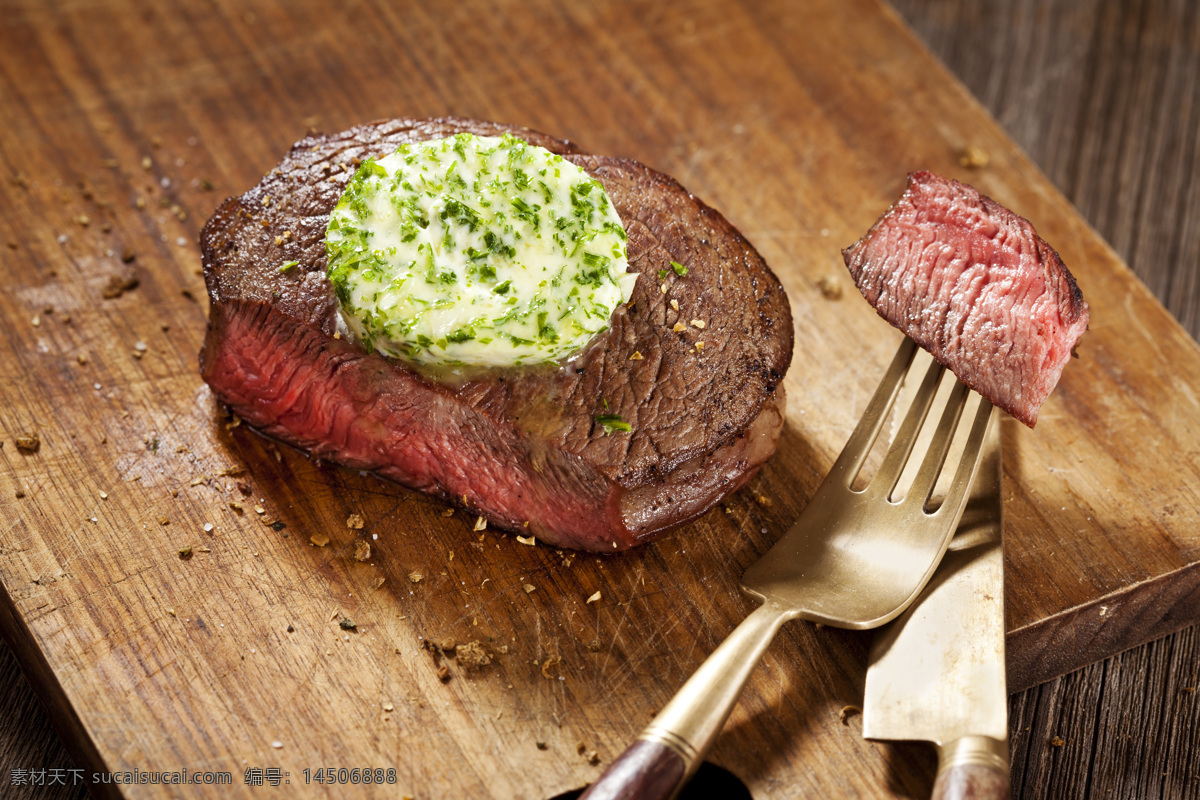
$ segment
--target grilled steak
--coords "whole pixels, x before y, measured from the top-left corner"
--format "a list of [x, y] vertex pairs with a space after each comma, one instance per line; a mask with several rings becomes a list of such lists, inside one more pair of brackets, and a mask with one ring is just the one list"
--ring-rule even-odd
[[[323, 458], [365, 469], [477, 511], [497, 526], [536, 536], [550, 544], [604, 552], [630, 547], [694, 519], [748, 480], [774, 450], [783, 425], [782, 379], [791, 359], [793, 332], [787, 295], [762, 259], [732, 225], [669, 178], [633, 161], [581, 154], [572, 144], [523, 129], [459, 119], [385, 121], [299, 141], [279, 166], [246, 194], [223, 202], [201, 232], [203, 267], [212, 306], [200, 370], [219, 398], [250, 425]], [[630, 270], [641, 274], [630, 302], [616, 311], [610, 325], [572, 364], [433, 376], [363, 349], [338, 334], [337, 300], [325, 275], [324, 233], [329, 214], [360, 159], [393, 152], [401, 143], [467, 133], [496, 136], [506, 131], [565, 156], [602, 182], [627, 229]], [[633, 429], [608, 433], [595, 417], [616, 414]], [[671, 260], [687, 266], [687, 276], [675, 275]]]
[[926, 349], [968, 385], [1032, 428], [1036, 422], [1039, 408], [1056, 385], [1076, 343], [1088, 326], [1089, 310], [1072, 275], [1029, 222], [968, 186], [927, 172], [911, 173], [906, 191], [857, 243], [843, 251], [844, 259], [860, 291], [880, 315]]

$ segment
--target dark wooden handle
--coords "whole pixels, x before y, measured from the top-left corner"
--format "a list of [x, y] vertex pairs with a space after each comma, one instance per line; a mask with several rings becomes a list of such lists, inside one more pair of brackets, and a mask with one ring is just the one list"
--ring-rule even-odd
[[579, 800], [669, 800], [683, 784], [686, 772], [684, 760], [674, 751], [656, 742], [638, 740], [623, 752], [585, 792]]
[[930, 800], [1009, 800], [1010, 796], [1009, 774], [995, 767], [972, 764], [952, 766], [938, 776]]

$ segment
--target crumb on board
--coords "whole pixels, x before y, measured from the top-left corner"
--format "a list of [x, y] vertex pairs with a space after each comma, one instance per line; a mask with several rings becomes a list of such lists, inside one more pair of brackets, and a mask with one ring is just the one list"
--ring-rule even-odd
[[1056, 735], [1049, 740], [1049, 744], [1054, 747], [1059, 748], [1065, 746], [1066, 740]]
[[137, 276], [132, 273], [128, 273], [110, 276], [102, 292], [103, 299], [113, 299], [118, 298], [123, 294], [136, 288], [139, 284], [139, 280]]
[[537, 589], [534, 585], [527, 583], [522, 586], [524, 591], [528, 594], [533, 592]]
[[586, 599], [586, 604], [591, 604], [600, 600], [602, 596], [601, 591], [598, 590]]
[[191, 545], [186, 545], [178, 550], [178, 555], [181, 560], [187, 560], [192, 558], [193, 554], [193, 549]]
[[37, 453], [40, 448], [41, 443], [39, 434], [36, 432], [18, 435], [14, 437], [15, 444], [19, 452], [27, 454]]
[[352, 513], [347, 517], [346, 524], [347, 528], [357, 530], [361, 530], [364, 526], [365, 522], [362, 516], [357, 513]]
[[517, 535], [516, 540], [520, 543], [524, 545], [531, 546], [536, 546], [536, 539], [534, 536], [524, 537]]
[[447, 518], [453, 516], [455, 512], [455, 508], [447, 508], [441, 512], [441, 516]]
[[447, 665], [443, 664], [439, 666], [436, 674], [439, 680], [444, 683], [449, 681], [451, 677], [450, 669]]
[[842, 707], [839, 713], [839, 719], [843, 725], [848, 725], [848, 721], [852, 716], [861, 715], [862, 709], [856, 706], [851, 705], [847, 705]]
[[473, 530], [477, 532], [485, 530], [487, 527], [487, 519], [482, 516], [478, 516], [474, 524]]
[[424, 575], [418, 571], [414, 571], [409, 573], [407, 577], [410, 582], [414, 584], [420, 583], [424, 579]]
[[371, 557], [371, 547], [369, 543], [363, 540], [358, 540], [355, 544], [355, 548], [354, 557], [356, 561], [361, 562], [368, 561]]
[[961, 150], [958, 156], [958, 160], [961, 166], [971, 169], [980, 169], [988, 166], [990, 162], [990, 157], [988, 153], [977, 145], [969, 144]]
[[556, 655], [548, 658], [541, 664], [541, 673], [545, 679], [552, 680], [559, 676], [556, 673], [556, 669], [562, 662], [561, 657]]
[[358, 626], [354, 621], [344, 616], [339, 622], [339, 627], [343, 630], [352, 630], [356, 631]]
[[468, 669], [477, 669], [489, 665], [492, 661], [492, 657], [484, 648], [481, 642], [477, 639], [462, 645], [458, 645], [455, 649], [459, 663]]
[[548, 749], [548, 744], [543, 741], [538, 741], [534, 743], [538, 750], [544, 751]]
[[318, 547], [324, 547], [328, 545], [331, 539], [327, 535], [320, 533], [315, 533], [309, 536], [309, 540], [312, 545]]
[[836, 300], [842, 297], [843, 291], [841, 283], [834, 277], [830, 275], [825, 275], [818, 280], [817, 285], [823, 296], [827, 299], [832, 300]]

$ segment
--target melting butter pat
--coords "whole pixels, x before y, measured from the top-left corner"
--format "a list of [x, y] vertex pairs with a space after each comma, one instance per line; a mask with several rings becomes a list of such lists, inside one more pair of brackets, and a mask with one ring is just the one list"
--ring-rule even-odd
[[346, 327], [370, 351], [434, 365], [506, 366], [556, 361], [572, 357], [609, 326], [613, 310], [630, 298], [637, 275], [627, 271], [626, 232], [601, 183], [571, 162], [510, 135], [497, 138], [460, 134], [445, 139], [402, 145], [394, 154], [361, 163], [331, 215], [326, 237], [329, 273]]

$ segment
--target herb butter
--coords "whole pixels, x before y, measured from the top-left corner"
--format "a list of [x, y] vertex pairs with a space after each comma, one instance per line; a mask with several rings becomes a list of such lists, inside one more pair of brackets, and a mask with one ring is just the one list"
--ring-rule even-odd
[[509, 135], [496, 138], [459, 134], [449, 138], [404, 145], [391, 155], [361, 163], [331, 215], [326, 236], [328, 271], [347, 328], [369, 350], [428, 364], [502, 366], [547, 362], [570, 358], [607, 327], [614, 309], [630, 298], [637, 275], [627, 272], [626, 233], [601, 184], [570, 161]]

